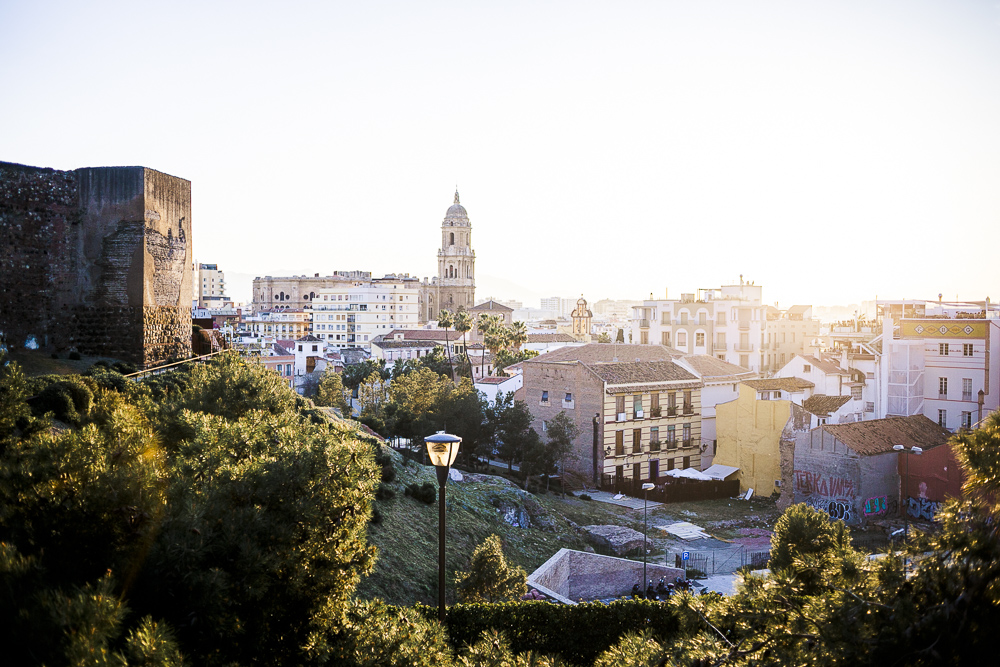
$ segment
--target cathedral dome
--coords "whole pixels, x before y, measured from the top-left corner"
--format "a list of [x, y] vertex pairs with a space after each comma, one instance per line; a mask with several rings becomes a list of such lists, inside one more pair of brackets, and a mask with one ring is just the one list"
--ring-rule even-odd
[[446, 218], [466, 218], [468, 217], [466, 209], [460, 204], [458, 191], [456, 189], [453, 205], [449, 207], [446, 214]]

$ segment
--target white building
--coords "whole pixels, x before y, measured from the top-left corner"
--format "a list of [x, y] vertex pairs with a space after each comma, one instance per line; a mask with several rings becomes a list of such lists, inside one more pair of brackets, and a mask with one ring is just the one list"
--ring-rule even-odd
[[218, 269], [216, 264], [197, 263], [195, 267], [194, 276], [194, 297], [197, 308], [220, 309], [226, 306], [232, 306], [232, 300], [225, 294], [226, 286], [224, 273]]
[[976, 317], [965, 316], [941, 317], [886, 318], [883, 322], [882, 346], [876, 372], [879, 379], [878, 416], [905, 416], [922, 414], [948, 429], [971, 428], [1000, 406], [1000, 320], [996, 311], [985, 310]]
[[663, 345], [690, 354], [705, 354], [759, 373], [763, 364], [766, 312], [761, 300], [762, 288], [740, 280], [740, 284], [681, 295], [679, 300], [646, 300], [639, 306], [633, 307], [630, 328], [630, 343]]
[[269, 338], [275, 340], [293, 340], [310, 333], [312, 326], [312, 312], [308, 310], [290, 309], [288, 310], [262, 311], [254, 314], [243, 315], [240, 328], [257, 338]]
[[312, 303], [313, 317], [312, 335], [334, 348], [360, 347], [368, 350], [374, 337], [385, 335], [395, 330], [418, 328], [420, 282], [413, 278], [390, 275], [383, 278], [366, 281], [354, 281], [342, 286], [320, 289]]

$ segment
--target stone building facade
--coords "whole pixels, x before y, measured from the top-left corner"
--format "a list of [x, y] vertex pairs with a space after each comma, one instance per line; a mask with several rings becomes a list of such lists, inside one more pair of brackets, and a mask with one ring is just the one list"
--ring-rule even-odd
[[312, 276], [303, 275], [299, 276], [277, 277], [268, 276], [255, 278], [253, 282], [253, 308], [255, 312], [270, 311], [278, 309], [299, 310], [310, 306], [321, 290], [341, 287], [357, 281], [370, 281], [372, 277], [371, 271], [335, 271], [329, 276], [321, 276], [317, 273]]
[[103, 167], [61, 171], [0, 162], [0, 245], [5, 249], [0, 260], [0, 327], [9, 345], [20, 346], [32, 335], [43, 345], [123, 359], [146, 367], [191, 354], [192, 254], [190, 181], [142, 167]]

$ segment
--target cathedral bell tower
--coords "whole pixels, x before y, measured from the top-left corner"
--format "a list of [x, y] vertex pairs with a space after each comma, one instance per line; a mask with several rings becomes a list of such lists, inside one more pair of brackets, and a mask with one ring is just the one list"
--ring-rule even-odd
[[460, 203], [459, 194], [456, 189], [453, 205], [448, 208], [441, 227], [441, 246], [438, 252], [438, 274], [437, 278], [438, 292], [437, 307], [455, 312], [460, 309], [469, 309], [474, 306], [475, 280], [475, 253], [471, 245], [471, 225], [466, 210]]

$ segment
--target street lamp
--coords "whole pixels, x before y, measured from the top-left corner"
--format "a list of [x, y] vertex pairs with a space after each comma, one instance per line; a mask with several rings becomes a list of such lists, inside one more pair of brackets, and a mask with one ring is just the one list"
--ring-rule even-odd
[[647, 539], [646, 537], [648, 528], [647, 521], [648, 516], [647, 509], [647, 502], [648, 490], [654, 489], [654, 484], [650, 483], [645, 483], [641, 486], [644, 493], [644, 541], [643, 556], [644, 560], [643, 579], [643, 583], [647, 584]]
[[917, 446], [913, 446], [908, 450], [904, 445], [898, 444], [893, 446], [893, 450], [898, 451], [906, 451], [907, 455], [905, 458], [906, 463], [904, 481], [901, 485], [901, 497], [900, 506], [903, 510], [904, 516], [904, 543], [908, 538], [908, 511], [904, 505], [906, 500], [905, 492], [908, 487], [909, 482], [908, 467], [909, 455], [910, 453], [918, 455], [922, 454], [923, 449]]
[[436, 469], [439, 491], [439, 621], [443, 624], [445, 620], [445, 565], [446, 561], [445, 550], [445, 490], [451, 467], [457, 456], [463, 438], [440, 431], [435, 434], [424, 438], [429, 458]]

